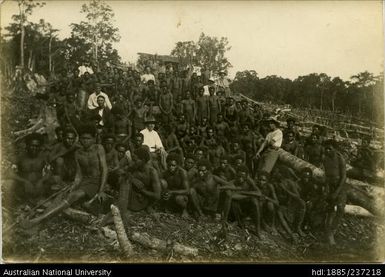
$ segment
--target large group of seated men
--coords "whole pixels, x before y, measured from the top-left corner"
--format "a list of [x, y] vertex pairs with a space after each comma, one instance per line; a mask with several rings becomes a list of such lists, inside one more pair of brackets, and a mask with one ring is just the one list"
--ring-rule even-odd
[[[59, 191], [66, 193], [64, 197], [42, 213], [23, 222], [24, 227], [35, 226], [74, 205], [96, 202], [101, 203], [109, 197], [118, 205], [124, 220], [128, 220], [131, 212], [170, 212], [197, 219], [197, 225], [202, 220], [220, 220], [224, 226], [233, 221], [260, 238], [261, 230], [277, 234], [277, 227], [286, 237], [294, 239], [319, 230], [325, 230], [327, 243], [335, 244], [334, 236], [344, 211], [347, 187], [344, 157], [338, 152], [334, 141], [323, 138], [319, 126], [314, 126], [311, 136], [305, 137], [300, 134], [293, 118], [287, 119], [287, 126], [281, 130], [280, 121], [260, 107], [232, 95], [224, 72], [220, 72], [217, 80], [210, 79], [203, 72], [200, 76], [188, 70], [180, 71], [161, 65], [154, 74], [151, 67], [147, 66], [142, 74], [135, 70], [111, 69], [91, 74], [86, 71], [80, 74], [78, 70], [62, 77], [46, 94], [36, 96], [48, 105], [55, 104], [59, 126], [55, 130], [56, 134], [55, 141], [49, 141], [45, 135], [33, 133], [25, 137], [25, 152], [19, 155], [12, 178], [16, 184], [13, 196], [24, 200], [33, 205]], [[280, 148], [325, 170], [325, 180], [321, 182], [315, 179], [310, 168], [305, 168], [299, 173], [277, 161]], [[108, 224], [110, 217], [107, 212], [100, 224]], [[251, 224], [246, 224], [251, 219]]]

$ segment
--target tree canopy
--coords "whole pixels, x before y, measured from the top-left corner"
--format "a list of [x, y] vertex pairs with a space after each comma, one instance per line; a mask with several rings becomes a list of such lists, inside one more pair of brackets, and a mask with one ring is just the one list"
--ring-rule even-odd
[[199, 66], [208, 70], [215, 74], [222, 70], [226, 72], [231, 65], [229, 61], [225, 56], [226, 52], [231, 49], [229, 42], [227, 38], [223, 37], [219, 39], [216, 37], [211, 37], [202, 33], [201, 34], [197, 42], [189, 41], [177, 42], [174, 48], [171, 52], [171, 55], [182, 59], [188, 61], [189, 65]]

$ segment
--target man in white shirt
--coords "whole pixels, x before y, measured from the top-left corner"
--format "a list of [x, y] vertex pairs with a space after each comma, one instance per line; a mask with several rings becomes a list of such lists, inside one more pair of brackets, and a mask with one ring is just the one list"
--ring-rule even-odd
[[150, 118], [146, 119], [145, 124], [146, 128], [139, 132], [143, 135], [143, 145], [145, 145], [149, 147], [151, 155], [154, 160], [156, 160], [160, 157], [160, 162], [163, 167], [163, 169], [167, 169], [166, 156], [167, 158], [167, 153], [165, 150], [159, 135], [158, 134], [155, 130], [154, 131], [156, 120], [152, 117], [148, 117]]
[[[272, 117], [268, 119], [268, 123], [271, 131], [267, 134], [265, 139], [256, 154], [256, 158], [259, 159], [258, 172], [265, 172], [270, 173], [274, 167], [279, 155], [278, 150], [281, 147], [283, 139], [283, 134], [279, 127], [279, 123], [276, 119]], [[261, 154], [262, 150], [263, 152], [262, 156]]]
[[90, 95], [88, 99], [87, 106], [89, 110], [93, 110], [99, 107], [97, 100], [98, 96], [103, 96], [105, 100], [105, 107], [106, 107], [110, 110], [112, 109], [112, 105], [109, 99], [108, 95], [101, 91], [101, 87], [99, 83], [96, 83], [95, 86], [95, 92]]
[[215, 89], [215, 83], [214, 79], [210, 78], [208, 81], [208, 84], [203, 86], [204, 90], [204, 91], [203, 95], [206, 96], [210, 96], [210, 92], [209, 91], [210, 87], [214, 87]]
[[151, 69], [150, 66], [146, 66], [144, 72], [146, 72], [142, 75], [141, 76], [141, 81], [142, 83], [147, 84], [147, 83], [149, 80], [153, 80], [155, 84], [155, 76], [151, 73]]

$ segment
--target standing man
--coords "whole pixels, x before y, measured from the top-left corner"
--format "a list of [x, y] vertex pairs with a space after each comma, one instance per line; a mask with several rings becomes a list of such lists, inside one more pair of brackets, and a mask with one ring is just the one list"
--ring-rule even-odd
[[346, 204], [347, 196], [347, 190], [348, 188], [346, 182], [346, 164], [345, 160], [342, 155], [336, 151], [335, 147], [335, 143], [333, 140], [329, 140], [324, 143], [325, 149], [325, 156], [323, 161], [323, 165], [325, 170], [325, 180], [329, 190], [328, 203], [328, 209], [326, 222], [326, 226], [327, 238], [330, 245], [335, 245], [334, 235], [338, 227], [340, 221], [344, 213], [344, 208]]
[[[264, 171], [270, 173], [274, 167], [276, 162], [278, 159], [278, 149], [282, 146], [283, 135], [282, 131], [277, 127], [279, 127], [279, 123], [275, 118], [271, 118], [268, 120], [270, 131], [266, 136], [266, 137], [256, 154], [256, 158], [259, 159], [258, 170], [260, 172]], [[262, 155], [260, 154], [264, 151]]]
[[94, 87], [94, 89], [95, 91], [90, 95], [88, 99], [87, 106], [89, 110], [93, 110], [99, 107], [98, 102], [97, 104], [97, 99], [99, 96], [103, 96], [105, 100], [104, 106], [111, 110], [112, 109], [112, 105], [109, 99], [108, 95], [101, 91], [101, 88], [100, 83], [96, 83]]

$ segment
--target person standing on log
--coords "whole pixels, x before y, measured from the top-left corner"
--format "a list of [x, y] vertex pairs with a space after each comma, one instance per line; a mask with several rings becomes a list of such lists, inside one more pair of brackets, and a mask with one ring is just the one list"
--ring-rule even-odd
[[324, 143], [325, 149], [325, 154], [323, 164], [325, 171], [325, 181], [327, 185], [329, 190], [328, 199], [328, 209], [326, 223], [326, 228], [328, 243], [331, 245], [335, 245], [334, 235], [338, 227], [339, 223], [343, 216], [347, 198], [346, 170], [346, 164], [345, 160], [342, 155], [335, 148], [335, 141], [329, 140]]
[[[268, 120], [270, 131], [266, 136], [266, 137], [256, 154], [256, 158], [259, 159], [258, 172], [264, 171], [270, 173], [274, 167], [278, 159], [279, 154], [278, 153], [278, 149], [282, 146], [283, 135], [282, 131], [277, 127], [279, 127], [279, 123], [275, 118], [271, 118]], [[263, 154], [261, 156], [262, 150]]]

